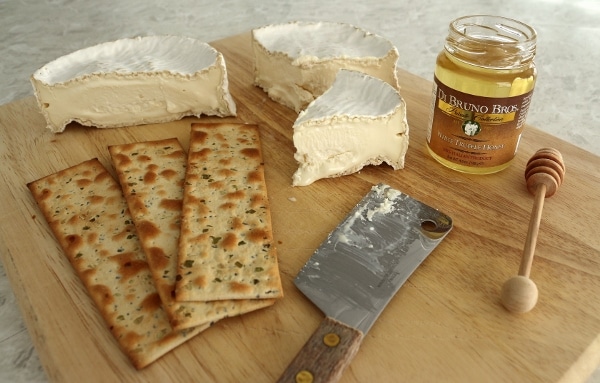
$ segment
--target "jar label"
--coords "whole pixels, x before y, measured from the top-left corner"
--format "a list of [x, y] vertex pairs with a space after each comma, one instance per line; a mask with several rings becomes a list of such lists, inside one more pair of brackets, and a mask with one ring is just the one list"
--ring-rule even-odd
[[496, 98], [477, 96], [461, 92], [450, 88], [434, 77], [433, 91], [430, 118], [427, 139], [430, 149], [439, 156], [453, 163], [467, 167], [486, 168], [502, 165], [513, 159], [516, 153], [533, 91], [513, 97]]

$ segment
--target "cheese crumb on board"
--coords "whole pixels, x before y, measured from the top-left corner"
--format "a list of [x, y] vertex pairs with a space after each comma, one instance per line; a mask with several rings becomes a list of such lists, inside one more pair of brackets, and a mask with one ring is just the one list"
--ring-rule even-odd
[[293, 126], [293, 140], [296, 151], [294, 156], [299, 166], [293, 177], [293, 186], [306, 186], [320, 179], [340, 176], [355, 173], [367, 165], [378, 165], [385, 162], [394, 169], [404, 168], [404, 159], [409, 143], [408, 135], [409, 129], [406, 117], [406, 105], [398, 91], [387, 83], [376, 78], [356, 71], [341, 70], [331, 88], [315, 100], [299, 115]]
[[397, 50], [389, 40], [348, 24], [329, 22], [293, 22], [284, 24], [270, 25], [252, 30], [252, 46], [254, 58], [254, 84], [266, 91], [270, 98], [299, 112], [315, 98], [324, 93], [332, 85], [338, 70], [343, 69], [357, 70], [380, 79], [399, 89], [397, 78], [396, 65], [399, 55]]
[[191, 38], [174, 36], [147, 36], [113, 41], [82, 49], [58, 58], [39, 69], [32, 75], [31, 80], [37, 101], [49, 129], [53, 132], [62, 132], [68, 123], [74, 121], [83, 125], [101, 128], [109, 128], [174, 121], [186, 116], [210, 115], [223, 117], [236, 115], [236, 105], [230, 94], [225, 60], [222, 54], [206, 43]]

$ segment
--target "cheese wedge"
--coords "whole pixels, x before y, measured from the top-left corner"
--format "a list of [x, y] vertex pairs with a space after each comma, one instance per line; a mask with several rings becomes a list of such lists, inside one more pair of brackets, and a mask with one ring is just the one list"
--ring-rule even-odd
[[187, 155], [176, 138], [110, 146], [109, 150], [135, 225], [160, 297], [174, 330], [210, 324], [223, 318], [242, 314], [272, 305], [274, 300], [265, 299], [259, 300], [226, 300], [206, 302], [179, 302], [175, 300], [175, 285], [177, 270], [178, 250], [184, 183]]
[[104, 319], [113, 335], [134, 366], [139, 369], [146, 366], [200, 332], [209, 327], [209, 324], [182, 331], [173, 331], [156, 289], [130, 214], [119, 185], [97, 159], [92, 159], [29, 183], [28, 187], [39, 206], [53, 233]]
[[348, 24], [329, 22], [294, 22], [290, 23], [265, 26], [252, 30], [252, 46], [254, 58], [254, 83], [266, 91], [270, 98], [299, 112], [316, 97], [322, 94], [331, 86], [339, 69], [357, 70], [378, 78], [398, 89], [396, 65], [399, 56], [397, 50], [389, 40]]
[[38, 104], [50, 130], [54, 132], [62, 132], [68, 123], [75, 121], [83, 125], [106, 128], [174, 121], [185, 116], [213, 115], [218, 116], [231, 116], [236, 114], [236, 106], [229, 92], [225, 61], [221, 53], [205, 43], [191, 38], [172, 36], [147, 36], [109, 42], [79, 50], [50, 62], [35, 72], [31, 78]]
[[398, 91], [387, 83], [376, 78], [356, 71], [341, 70], [331, 88], [315, 100], [299, 115], [293, 126], [293, 140], [296, 151], [294, 157], [300, 165], [293, 176], [293, 186], [306, 186], [319, 179], [347, 175], [358, 171], [367, 165], [378, 165], [385, 162], [395, 169], [404, 168], [404, 159], [409, 143], [405, 103]]
[[264, 174], [264, 167], [258, 126], [249, 124], [221, 123], [217, 124], [192, 124], [184, 190], [183, 205], [176, 290], [176, 298], [180, 301], [203, 301], [227, 299], [268, 299], [281, 298], [283, 294], [276, 250], [273, 238], [270, 211]]

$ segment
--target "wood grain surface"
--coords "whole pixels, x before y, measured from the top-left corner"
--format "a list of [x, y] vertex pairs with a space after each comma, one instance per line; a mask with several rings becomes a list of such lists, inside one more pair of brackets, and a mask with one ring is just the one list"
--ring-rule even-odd
[[[405, 169], [396, 171], [385, 165], [365, 168], [359, 174], [319, 181], [307, 187], [291, 187], [291, 177], [296, 168], [291, 127], [297, 115], [292, 110], [270, 101], [262, 90], [252, 85], [252, 58], [249, 33], [213, 42], [226, 58], [231, 92], [238, 106], [238, 117], [221, 120], [257, 123], [261, 129], [267, 184], [285, 294], [284, 298], [269, 308], [220, 322], [140, 372], [135, 370], [117, 346], [42, 217], [26, 187], [26, 183], [96, 156], [109, 168], [108, 145], [175, 137], [188, 148], [190, 123], [197, 121], [222, 121], [214, 118], [188, 118], [173, 123], [104, 130], [71, 125], [58, 136], [48, 131], [32, 97], [0, 107], [0, 159], [1, 163], [0, 254], [49, 381], [60, 382], [86, 381], [179, 382], [275, 382], [322, 320], [324, 315], [294, 288], [292, 279], [327, 235], [375, 183], [384, 182], [452, 216], [455, 228], [402, 287], [365, 338], [358, 353], [342, 377], [342, 382], [471, 382], [531, 382], [584, 381], [600, 362], [600, 158], [531, 127], [526, 128], [516, 160], [506, 171], [490, 176], [465, 175], [442, 167], [430, 157], [424, 144], [432, 83], [399, 70], [399, 79], [408, 110], [410, 142]], [[531, 276], [540, 290], [538, 305], [523, 316], [509, 313], [500, 303], [501, 284], [517, 273], [533, 201], [524, 184], [525, 163], [537, 149], [549, 146], [561, 150], [567, 169], [564, 183], [556, 195], [546, 201]]]

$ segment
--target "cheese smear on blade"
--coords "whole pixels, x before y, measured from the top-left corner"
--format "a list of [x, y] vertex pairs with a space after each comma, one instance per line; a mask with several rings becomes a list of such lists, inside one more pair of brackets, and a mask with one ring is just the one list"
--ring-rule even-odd
[[38, 104], [50, 130], [54, 132], [62, 132], [68, 123], [75, 121], [83, 125], [107, 128], [174, 121], [186, 116], [214, 115], [223, 117], [236, 115], [235, 103], [229, 92], [226, 67], [223, 55], [206, 43], [191, 38], [174, 36], [148, 36], [114, 41], [82, 49], [61, 57], [47, 64], [35, 72], [31, 78]]
[[293, 177], [293, 186], [306, 186], [320, 179], [347, 175], [358, 171], [367, 165], [378, 165], [385, 162], [394, 169], [404, 168], [404, 158], [409, 145], [405, 103], [397, 90], [385, 82], [371, 76], [355, 71], [341, 70], [330, 89], [310, 103], [306, 109], [300, 113], [294, 124], [293, 142], [296, 149], [295, 158], [299, 166]]
[[299, 112], [315, 98], [324, 93], [332, 85], [338, 70], [343, 69], [356, 70], [381, 79], [398, 89], [396, 66], [399, 55], [392, 43], [380, 36], [368, 32], [348, 24], [328, 22], [294, 22], [285, 24], [271, 25], [252, 30], [252, 46], [254, 57], [254, 83], [266, 91], [270, 98]]

